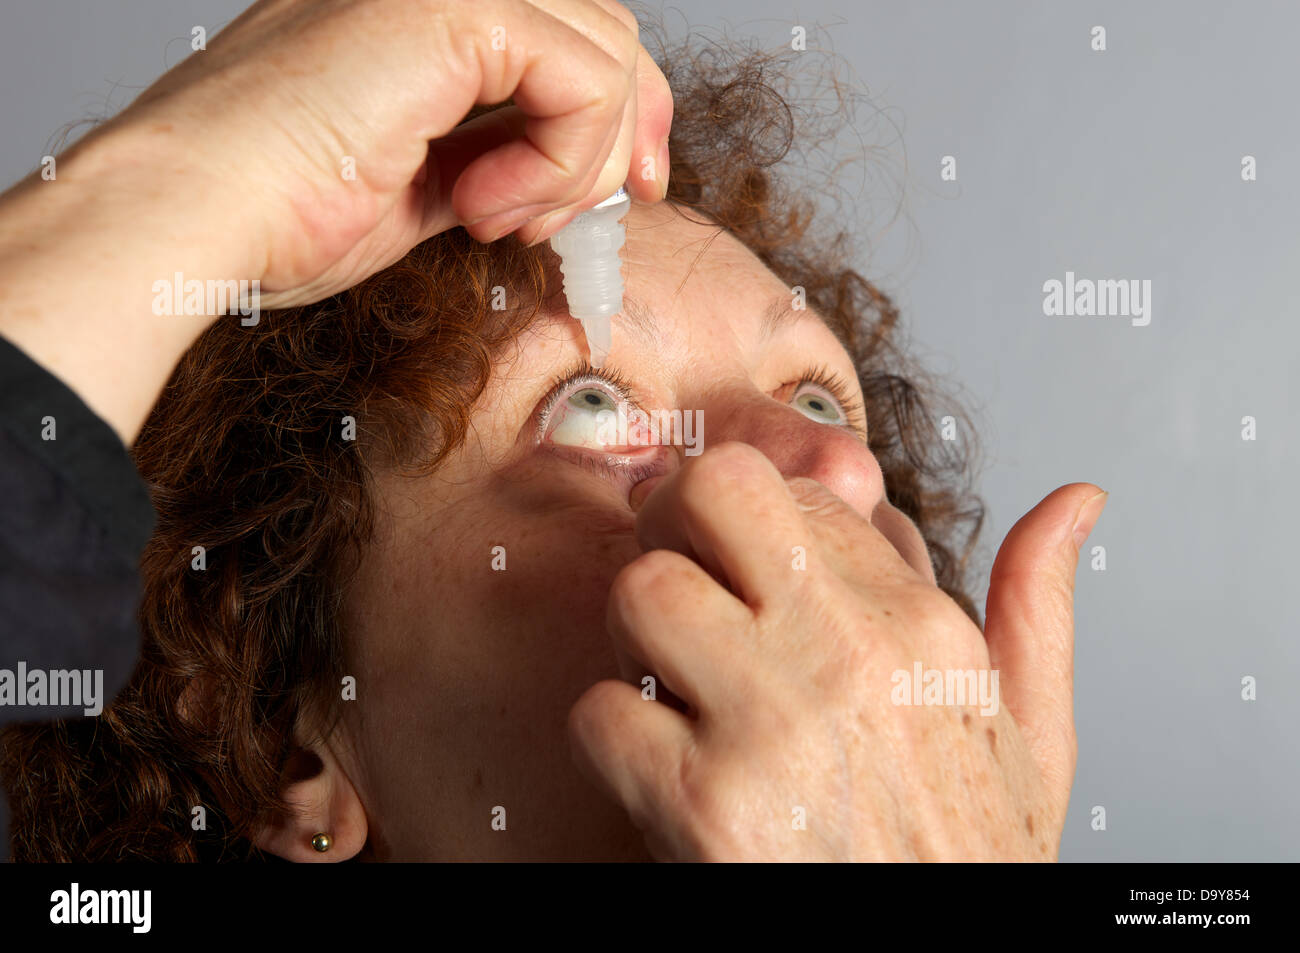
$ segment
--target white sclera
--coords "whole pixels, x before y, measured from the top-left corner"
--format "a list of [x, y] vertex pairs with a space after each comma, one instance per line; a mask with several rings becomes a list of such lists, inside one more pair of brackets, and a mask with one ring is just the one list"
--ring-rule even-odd
[[593, 209], [581, 214], [550, 239], [553, 250], [560, 256], [564, 290], [570, 314], [582, 323], [591, 355], [591, 363], [595, 368], [602, 365], [612, 343], [611, 317], [622, 311], [623, 299], [622, 261], [620, 255], [625, 239], [625, 229], [620, 220], [630, 208], [630, 197], [624, 187]]

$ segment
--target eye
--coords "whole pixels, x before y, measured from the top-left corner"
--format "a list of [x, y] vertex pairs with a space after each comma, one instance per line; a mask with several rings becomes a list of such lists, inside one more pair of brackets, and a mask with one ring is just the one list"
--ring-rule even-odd
[[837, 426], [851, 430], [862, 442], [867, 442], [867, 423], [865, 409], [856, 389], [845, 378], [823, 366], [811, 368], [800, 377], [796, 378], [797, 383], [787, 386], [793, 388], [789, 401], [791, 405], [813, 421], [830, 426]]
[[616, 403], [610, 395], [597, 388], [584, 388], [568, 397], [567, 403], [576, 408], [596, 412], [603, 409], [607, 409], [611, 411], [616, 411]]
[[621, 443], [618, 423], [620, 412], [625, 416], [634, 399], [619, 377], [611, 372], [580, 369], [559, 382], [547, 397], [538, 415], [538, 441], [559, 446], [606, 451]]
[[641, 402], [623, 377], [608, 365], [597, 372], [585, 362], [556, 384], [542, 401], [535, 418], [535, 440], [554, 456], [613, 483], [624, 493], [641, 480], [668, 472], [673, 455], [639, 420]]
[[807, 381], [799, 385], [792, 400], [793, 406], [814, 421], [831, 425], [842, 425], [848, 422], [838, 400], [824, 387], [811, 381]]

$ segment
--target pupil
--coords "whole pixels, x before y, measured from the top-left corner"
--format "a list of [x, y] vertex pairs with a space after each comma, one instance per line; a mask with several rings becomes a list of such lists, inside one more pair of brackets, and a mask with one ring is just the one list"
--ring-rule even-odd
[[595, 406], [601, 403], [601, 399], [598, 395], [591, 393], [583, 395], [583, 399], [590, 405]]
[[822, 401], [816, 399], [810, 400], [810, 407], [817, 411], [822, 411], [826, 408]]

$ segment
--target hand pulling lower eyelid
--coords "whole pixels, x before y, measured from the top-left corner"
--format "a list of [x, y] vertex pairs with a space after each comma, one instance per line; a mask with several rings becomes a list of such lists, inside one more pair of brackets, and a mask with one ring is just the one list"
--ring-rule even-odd
[[560, 257], [564, 291], [569, 312], [582, 325], [588, 345], [591, 365], [597, 369], [602, 366], [612, 344], [611, 319], [623, 309], [622, 261], [620, 255], [625, 239], [625, 229], [620, 219], [630, 210], [630, 196], [625, 187], [620, 187], [615, 193], [589, 210], [580, 214], [550, 239], [551, 247]]

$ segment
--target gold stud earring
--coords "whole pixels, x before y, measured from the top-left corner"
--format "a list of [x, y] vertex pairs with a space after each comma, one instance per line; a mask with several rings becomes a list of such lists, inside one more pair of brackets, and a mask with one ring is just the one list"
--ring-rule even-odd
[[315, 834], [311, 841], [312, 847], [318, 852], [325, 852], [329, 850], [332, 845], [332, 839], [328, 834], [323, 832]]

